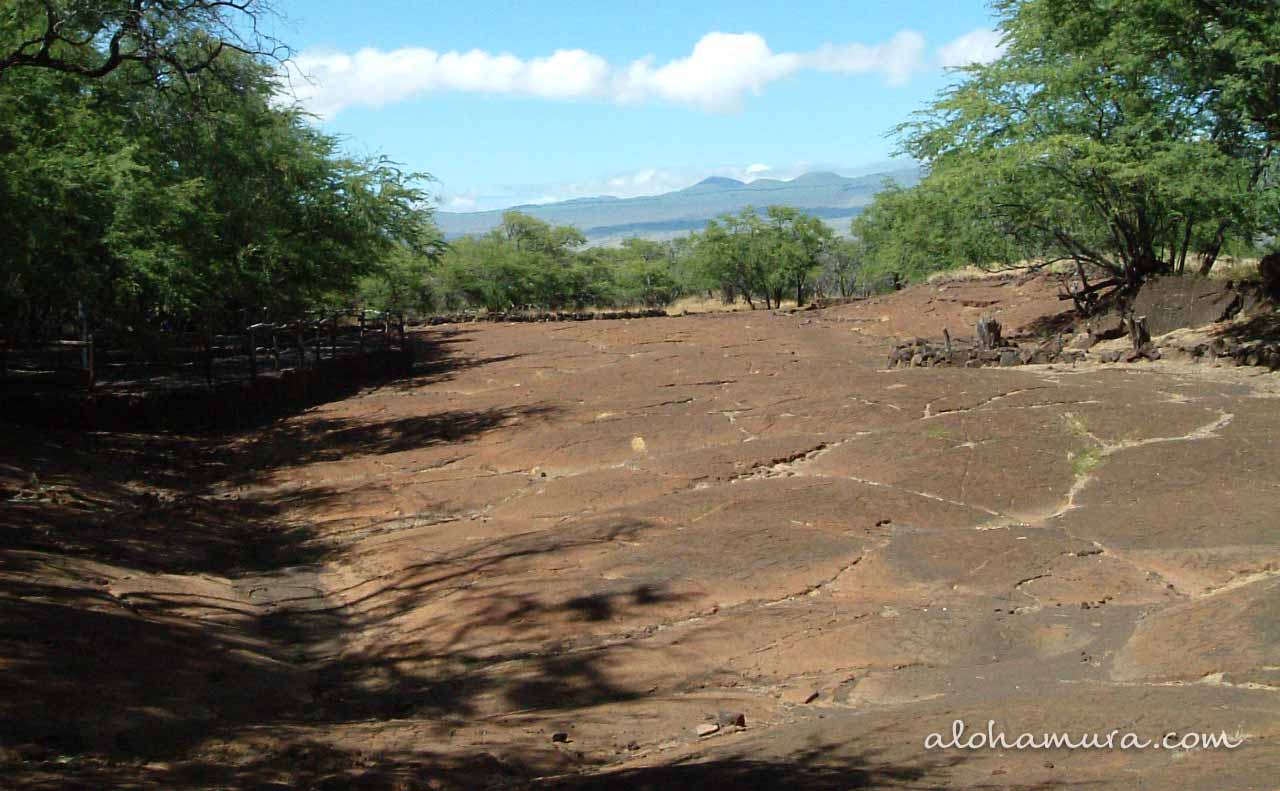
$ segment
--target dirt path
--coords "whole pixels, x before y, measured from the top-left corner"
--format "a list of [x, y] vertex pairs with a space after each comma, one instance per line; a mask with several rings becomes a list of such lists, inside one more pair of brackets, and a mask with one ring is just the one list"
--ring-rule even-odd
[[[1274, 782], [1280, 732], [1280, 464], [1276, 376], [1168, 367], [879, 370], [886, 346], [857, 316], [866, 306], [792, 315], [758, 313], [596, 323], [444, 327], [425, 334], [439, 352], [414, 378], [313, 409], [254, 434], [185, 440], [101, 435], [74, 440], [14, 430], [4, 468], [13, 536], [0, 559], [0, 757], [18, 787], [297, 788], [646, 787], [970, 787], [1261, 788]], [[989, 718], [1008, 733], [1222, 731], [1246, 738], [1238, 750], [1046, 751], [924, 750], [929, 732], [949, 733], [956, 718], [984, 731]]]

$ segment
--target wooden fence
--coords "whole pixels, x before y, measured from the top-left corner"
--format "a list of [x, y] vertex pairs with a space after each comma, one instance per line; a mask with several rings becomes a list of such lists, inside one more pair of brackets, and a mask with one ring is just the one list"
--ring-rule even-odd
[[123, 387], [147, 385], [178, 386], [249, 380], [288, 369], [318, 366], [322, 361], [405, 348], [405, 316], [350, 311], [302, 321], [252, 324], [235, 333], [205, 333], [162, 331], [151, 334], [145, 344], [132, 339], [115, 339], [83, 333], [85, 340], [48, 340], [9, 345], [0, 340], [0, 387], [32, 389], [82, 387], [90, 391], [100, 386]]

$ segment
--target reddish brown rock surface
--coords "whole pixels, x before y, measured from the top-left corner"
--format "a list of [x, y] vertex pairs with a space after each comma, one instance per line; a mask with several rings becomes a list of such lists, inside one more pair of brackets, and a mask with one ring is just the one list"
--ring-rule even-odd
[[[5, 425], [0, 558], [0, 772], [13, 788], [383, 788], [564, 787], [1271, 788], [1280, 762], [1280, 446], [1277, 374], [1159, 362], [1133, 368], [883, 369], [885, 337], [970, 332], [977, 315], [993, 313], [1014, 330], [1061, 308], [1051, 287], [1039, 281], [909, 291], [876, 301], [786, 316], [763, 312], [628, 321], [435, 327], [418, 335], [441, 354], [415, 377], [312, 409], [254, 433], [186, 438], [113, 434], [57, 434]], [[955, 718], [981, 730], [991, 718], [1007, 733], [1226, 732], [1246, 739], [1238, 750], [924, 750], [929, 732], [949, 733]], [[699, 738], [699, 725], [720, 725], [726, 711], [746, 722]]]

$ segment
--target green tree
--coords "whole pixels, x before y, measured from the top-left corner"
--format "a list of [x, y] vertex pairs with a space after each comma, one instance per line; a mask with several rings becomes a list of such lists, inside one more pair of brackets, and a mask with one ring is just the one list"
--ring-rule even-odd
[[264, 32], [274, 11], [264, 0], [33, 0], [8, 0], [0, 5], [0, 74], [12, 69], [43, 68], [90, 78], [100, 78], [125, 65], [141, 66], [158, 82], [181, 78], [213, 67], [223, 53], [231, 51], [280, 60], [288, 56], [288, 47]]
[[85, 308], [95, 325], [119, 336], [145, 337], [163, 324], [186, 326], [208, 332], [258, 318], [294, 319], [315, 308], [350, 302], [359, 279], [377, 270], [404, 246], [423, 251], [435, 237], [418, 174], [403, 173], [390, 161], [344, 157], [335, 139], [318, 132], [299, 112], [275, 106], [273, 71], [250, 57], [224, 53], [217, 73], [202, 70], [164, 92], [140, 77], [142, 66], [129, 63], [94, 81], [53, 69], [29, 69], [0, 79], [0, 232], [18, 243], [0, 247], [6, 334], [54, 333]]
[[833, 291], [843, 298], [852, 296], [861, 276], [866, 254], [864, 245], [859, 240], [835, 238], [824, 247], [819, 257], [821, 271], [817, 278], [817, 287], [821, 295]]
[[[996, 5], [1007, 50], [995, 63], [966, 68], [961, 81], [901, 129], [904, 151], [926, 163], [928, 174], [917, 189], [884, 194], [858, 226], [876, 262], [907, 274], [959, 263], [1071, 260], [1111, 274], [1105, 284], [1132, 289], [1152, 274], [1183, 270], [1191, 259], [1206, 273], [1229, 238], [1250, 239], [1276, 229], [1275, 198], [1276, 86], [1280, 32], [1280, 8], [1273, 3], [1216, 4], [1186, 0], [999, 0]], [[908, 252], [909, 234], [926, 231], [920, 252]], [[907, 212], [902, 220], [885, 214]]]
[[773, 291], [775, 305], [781, 306], [782, 288], [795, 288], [797, 306], [802, 304], [810, 280], [819, 267], [821, 254], [834, 241], [834, 234], [828, 226], [818, 218], [791, 207], [771, 206], [767, 208], [768, 233], [766, 237], [769, 278]]
[[766, 253], [764, 239], [766, 231], [762, 220], [753, 208], [747, 207], [737, 214], [727, 214], [708, 223], [697, 243], [700, 257], [707, 277], [722, 287], [743, 296], [751, 308], [755, 309], [754, 296], [763, 296], [769, 308], [771, 295], [765, 263]]

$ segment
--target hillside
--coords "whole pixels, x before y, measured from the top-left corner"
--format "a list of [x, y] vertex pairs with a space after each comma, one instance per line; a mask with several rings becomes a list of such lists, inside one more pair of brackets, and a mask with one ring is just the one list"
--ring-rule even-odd
[[[830, 172], [809, 172], [789, 181], [762, 179], [746, 182], [715, 176], [684, 189], [653, 196], [621, 198], [606, 196], [583, 198], [548, 204], [511, 207], [555, 224], [576, 226], [595, 244], [619, 237], [665, 238], [701, 229], [711, 218], [749, 206], [762, 207], [779, 204], [806, 210], [843, 229], [889, 180], [907, 187], [919, 180], [918, 168], [908, 167], [856, 177], [846, 177]], [[504, 210], [462, 213], [438, 212], [437, 221], [448, 238], [486, 232], [499, 225]]]

